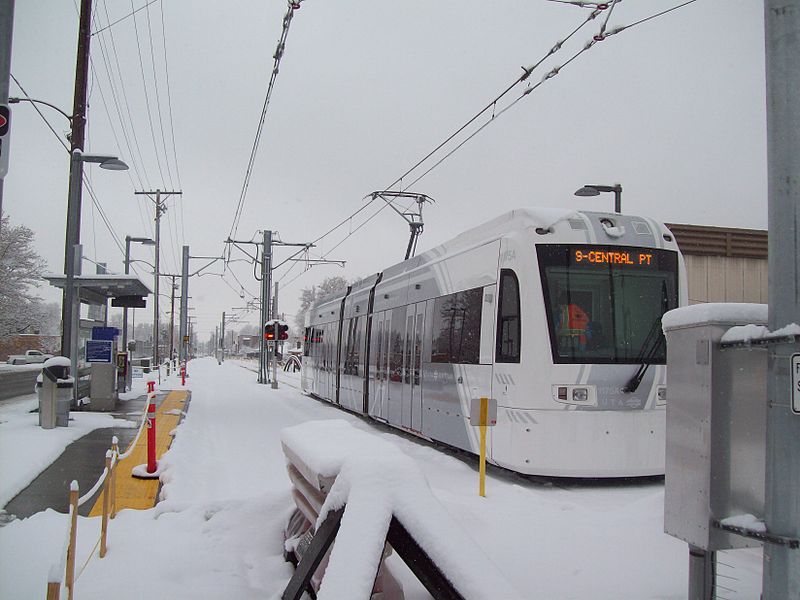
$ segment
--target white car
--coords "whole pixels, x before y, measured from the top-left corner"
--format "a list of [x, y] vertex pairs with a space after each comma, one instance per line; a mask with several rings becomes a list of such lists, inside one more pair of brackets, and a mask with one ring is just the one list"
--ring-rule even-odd
[[37, 363], [43, 363], [54, 355], [43, 353], [37, 350], [28, 350], [25, 354], [19, 355], [10, 355], [7, 360], [7, 364], [16, 365], [32, 364]]

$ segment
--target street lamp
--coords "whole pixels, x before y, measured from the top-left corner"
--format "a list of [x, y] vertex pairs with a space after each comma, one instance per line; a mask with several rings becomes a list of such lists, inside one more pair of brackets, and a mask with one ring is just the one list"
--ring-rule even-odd
[[78, 336], [80, 309], [80, 299], [76, 298], [75, 275], [79, 274], [81, 257], [76, 247], [80, 244], [80, 229], [83, 163], [97, 163], [103, 168], [113, 170], [124, 170], [129, 167], [116, 156], [106, 155], [84, 154], [81, 149], [77, 148], [71, 152], [71, 158], [65, 248], [65, 273], [66, 277], [62, 305], [62, 338], [61, 343], [62, 355], [71, 358], [71, 374], [75, 377], [74, 400], [77, 406], [78, 394], [78, 374], [77, 370]]
[[[133, 237], [129, 235], [126, 235], [125, 240], [125, 257], [124, 261], [125, 275], [129, 274], [130, 268], [130, 244], [133, 242], [151, 246], [155, 246], [155, 241], [149, 238], [143, 237]], [[128, 307], [123, 307], [123, 320], [122, 343], [123, 351], [127, 353], [128, 351], [127, 345], [128, 321]], [[130, 366], [126, 365], [126, 374], [130, 372]], [[128, 384], [128, 377], [126, 376], [126, 387]]]
[[617, 214], [621, 213], [621, 199], [622, 187], [619, 183], [612, 186], [587, 184], [575, 192], [574, 195], [583, 197], [596, 196], [603, 192], [613, 192], [615, 196], [615, 202], [614, 209]]

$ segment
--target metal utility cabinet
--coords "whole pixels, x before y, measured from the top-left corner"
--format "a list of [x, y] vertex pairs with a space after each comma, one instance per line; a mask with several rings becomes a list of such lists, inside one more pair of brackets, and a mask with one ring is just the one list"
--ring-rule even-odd
[[[797, 325], [770, 332], [767, 328], [767, 305], [726, 303], [697, 305], [676, 309], [664, 315], [662, 322], [667, 341], [667, 362], [668, 392], [666, 418], [665, 532], [689, 543], [689, 600], [708, 600], [715, 597], [715, 551], [767, 544], [765, 551], [775, 548], [800, 549], [800, 540], [767, 529], [765, 514], [768, 413], [767, 390], [769, 347], [773, 345], [798, 346]], [[786, 389], [786, 403], [795, 395], [793, 391]]]
[[767, 353], [765, 347], [756, 345], [726, 348], [720, 343], [725, 333], [735, 326], [753, 325], [753, 332], [767, 323], [767, 306], [758, 304], [703, 304], [678, 309], [664, 316], [664, 330], [667, 338], [668, 388], [666, 435], [665, 531], [697, 548], [710, 551], [755, 546], [760, 542], [725, 531], [713, 525], [715, 521], [739, 515], [763, 516], [765, 458]]

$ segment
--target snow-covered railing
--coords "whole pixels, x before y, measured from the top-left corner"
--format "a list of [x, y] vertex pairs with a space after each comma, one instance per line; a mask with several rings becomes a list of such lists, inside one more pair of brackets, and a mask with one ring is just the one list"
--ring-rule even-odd
[[[390, 572], [382, 573], [388, 544], [405, 562], [433, 597], [448, 600], [476, 600], [488, 598], [521, 599], [522, 595], [510, 587], [507, 579], [487, 556], [476, 547], [474, 542], [434, 496], [425, 478], [414, 461], [390, 443], [353, 427], [343, 420], [309, 422], [283, 430], [281, 437], [298, 511], [287, 526], [286, 553], [298, 558], [297, 567], [282, 596], [282, 600], [299, 600], [314, 577], [318, 585], [317, 600], [344, 598], [356, 600], [403, 598], [402, 589], [389, 589], [395, 581]], [[376, 583], [389, 586], [376, 590]], [[303, 530], [301, 520], [309, 521]]]
[[[68, 519], [69, 525], [67, 529], [63, 551], [59, 562], [52, 565], [48, 575], [47, 600], [60, 600], [61, 587], [66, 587], [68, 600], [73, 600], [75, 583], [88, 565], [99, 545], [99, 557], [104, 558], [107, 552], [108, 521], [116, 516], [116, 467], [119, 461], [129, 456], [138, 442], [147, 421], [147, 409], [155, 393], [148, 393], [148, 400], [143, 410], [142, 421], [136, 436], [126, 453], [120, 455], [117, 436], [113, 436], [111, 448], [106, 452], [105, 467], [101, 475], [89, 491], [79, 498], [79, 483], [73, 480], [70, 486]], [[100, 536], [88, 556], [77, 576], [75, 574], [75, 559], [78, 509], [94, 497], [101, 488], [103, 488], [103, 506]]]

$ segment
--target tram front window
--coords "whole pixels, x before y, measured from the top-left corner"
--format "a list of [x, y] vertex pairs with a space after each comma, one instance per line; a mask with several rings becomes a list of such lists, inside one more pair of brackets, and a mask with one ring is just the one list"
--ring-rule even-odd
[[664, 364], [666, 360], [666, 347], [660, 325], [662, 314], [677, 306], [677, 253], [673, 251], [613, 246], [561, 245], [537, 245], [538, 255], [554, 361], [558, 363], [647, 363]]

